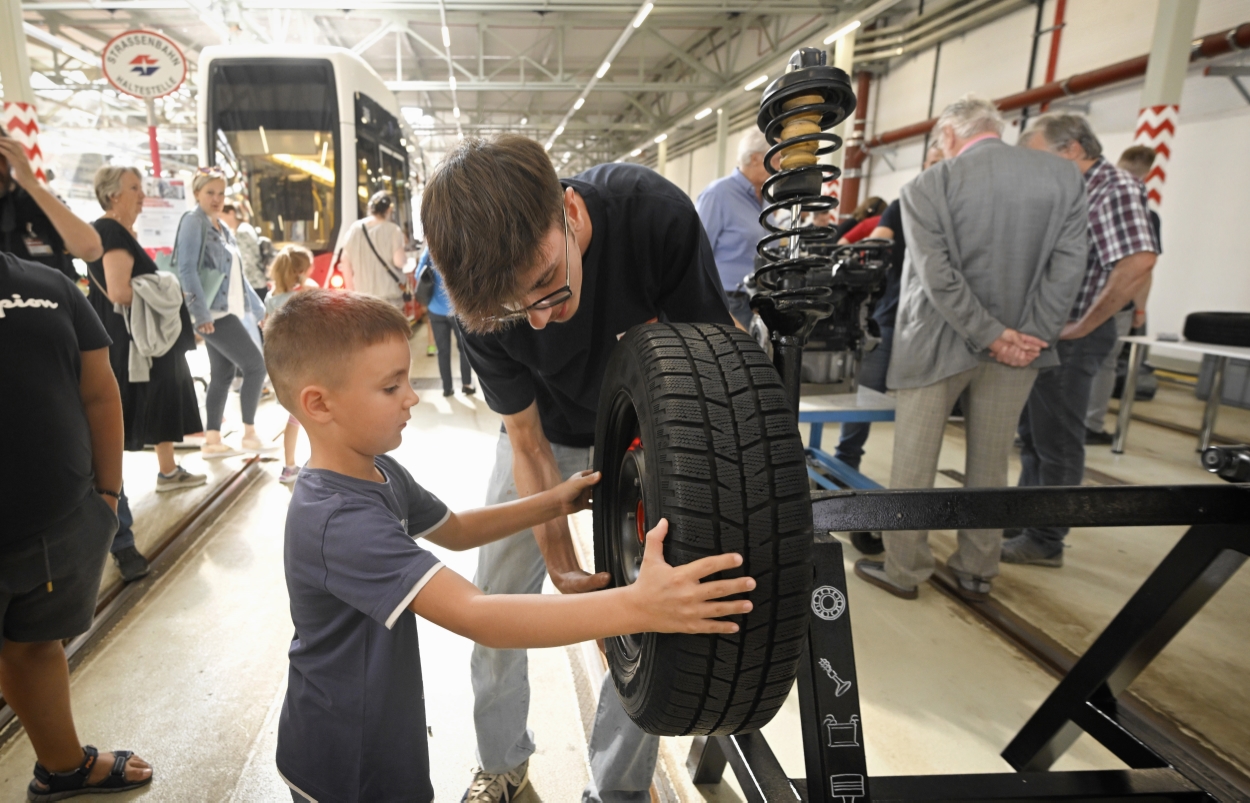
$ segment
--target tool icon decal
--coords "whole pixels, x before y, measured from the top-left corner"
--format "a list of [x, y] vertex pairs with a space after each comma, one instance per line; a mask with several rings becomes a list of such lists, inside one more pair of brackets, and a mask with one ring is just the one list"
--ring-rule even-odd
[[837, 620], [846, 611], [846, 600], [844, 594], [837, 588], [826, 585], [818, 588], [812, 593], [811, 605], [813, 612], [819, 617], [827, 621]]
[[843, 680], [838, 675], [832, 667], [828, 659], [820, 658], [818, 664], [825, 672], [830, 679], [834, 681], [837, 685], [835, 693], [835, 697], [842, 697], [852, 686], [852, 682]]

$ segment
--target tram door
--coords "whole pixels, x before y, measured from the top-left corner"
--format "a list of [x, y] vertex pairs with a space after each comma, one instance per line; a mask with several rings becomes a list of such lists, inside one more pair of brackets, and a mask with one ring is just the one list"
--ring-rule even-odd
[[412, 190], [409, 181], [408, 161], [402, 138], [403, 134], [398, 119], [368, 96], [358, 92], [354, 94], [355, 100], [358, 217], [367, 215], [367, 201], [375, 192], [386, 191], [396, 200], [392, 220], [403, 229], [410, 243], [413, 238]]
[[284, 59], [239, 58], [212, 62], [209, 75], [209, 162], [222, 168], [227, 180], [227, 196], [247, 198], [251, 208], [253, 225], [279, 248], [289, 244], [301, 245], [318, 254], [333, 248], [341, 225], [339, 171], [341, 144], [338, 137], [340, 119], [333, 65], [326, 59]]

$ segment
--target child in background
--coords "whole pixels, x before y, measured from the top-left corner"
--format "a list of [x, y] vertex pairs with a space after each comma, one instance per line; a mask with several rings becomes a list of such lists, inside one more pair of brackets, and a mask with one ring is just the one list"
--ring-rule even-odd
[[313, 290], [298, 292], [266, 325], [265, 358], [279, 401], [302, 421], [313, 449], [293, 492], [285, 528], [284, 566], [295, 633], [289, 652], [288, 686], [279, 721], [276, 765], [296, 800], [426, 803], [433, 801], [416, 615], [497, 650], [553, 647], [624, 634], [652, 632], [732, 633], [739, 627], [732, 619], [751, 610], [751, 601], [719, 599], [755, 588], [751, 577], [699, 582], [708, 575], [742, 566], [740, 554], [714, 555], [675, 568], [663, 560], [664, 519], [647, 534], [641, 571], [632, 585], [581, 594], [486, 594], [446, 567], [419, 540], [463, 551], [587, 507], [597, 473], [582, 471], [550, 490], [502, 504], [456, 513], [419, 485], [389, 452], [399, 446], [417, 396], [410, 386], [409, 324], [402, 313], [381, 299], [356, 293]]
[[[297, 292], [318, 286], [308, 277], [312, 267], [312, 253], [301, 246], [287, 246], [280, 251], [271, 264], [269, 271], [272, 289], [265, 301], [266, 316], [272, 316]], [[283, 434], [284, 464], [279, 479], [282, 484], [294, 484], [299, 472], [295, 462], [295, 452], [300, 426], [299, 421], [290, 414]]]

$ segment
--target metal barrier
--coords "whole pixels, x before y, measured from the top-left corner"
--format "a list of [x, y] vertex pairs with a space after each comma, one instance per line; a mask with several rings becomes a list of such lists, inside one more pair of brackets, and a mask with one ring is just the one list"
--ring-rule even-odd
[[[1115, 700], [1250, 556], [1250, 485], [1213, 485], [814, 492], [814, 579], [808, 648], [798, 676], [806, 779], [789, 779], [760, 733], [696, 740], [688, 763], [695, 783], [717, 783], [727, 762], [733, 768], [749, 802], [806, 801], [825, 803], [929, 801], [1097, 801], [1128, 800], [1209, 801], [1246, 799], [1238, 789], [1191, 766], [1180, 766], [1162, 751], [1138, 738], [1117, 708]], [[863, 748], [864, 719], [860, 709], [841, 543], [826, 532], [926, 529], [992, 529], [1032, 526], [1114, 527], [1191, 524], [1185, 534], [1001, 754], [1019, 772], [998, 774], [868, 777]], [[1125, 771], [1046, 772], [1082, 732], [1088, 733], [1129, 766]]]

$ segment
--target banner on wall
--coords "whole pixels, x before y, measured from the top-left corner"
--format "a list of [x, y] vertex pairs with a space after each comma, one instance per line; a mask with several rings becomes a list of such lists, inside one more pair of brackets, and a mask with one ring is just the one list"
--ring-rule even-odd
[[145, 198], [143, 208], [135, 223], [139, 241], [161, 270], [171, 270], [171, 257], [178, 224], [182, 216], [189, 209], [185, 182], [180, 179], [157, 179], [149, 177], [144, 182]]

